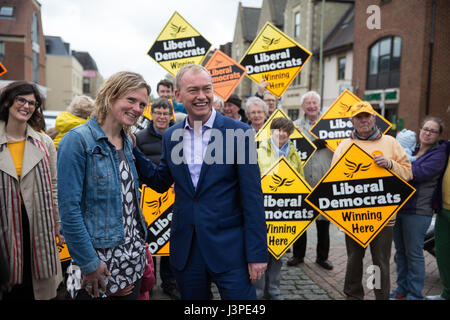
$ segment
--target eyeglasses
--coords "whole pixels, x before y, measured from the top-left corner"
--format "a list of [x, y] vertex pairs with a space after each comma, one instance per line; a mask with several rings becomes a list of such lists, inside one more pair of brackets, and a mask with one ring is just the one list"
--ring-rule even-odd
[[433, 134], [439, 134], [439, 131], [437, 130], [435, 130], [427, 128], [422, 128], [420, 129], [428, 133]]
[[31, 101], [26, 99], [22, 97], [15, 97], [16, 101], [18, 102], [20, 106], [24, 106], [27, 102], [29, 106], [39, 107], [39, 102], [37, 101]]
[[165, 112], [156, 112], [156, 111], [151, 113], [156, 116], [161, 116], [170, 117], [171, 115], [171, 113]]

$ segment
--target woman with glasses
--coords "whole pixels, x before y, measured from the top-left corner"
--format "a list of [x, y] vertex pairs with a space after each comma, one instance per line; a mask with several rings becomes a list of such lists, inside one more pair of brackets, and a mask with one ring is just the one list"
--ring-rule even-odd
[[59, 235], [60, 223], [57, 198], [56, 151], [52, 140], [45, 134], [39, 132], [43, 114], [39, 110], [42, 106], [43, 98], [35, 85], [24, 81], [17, 81], [9, 84], [0, 90], [0, 253], [7, 262], [9, 269], [9, 281], [4, 291], [3, 300], [42, 300], [55, 298], [59, 283], [63, 280], [56, 239], [57, 236], [62, 245], [63, 240]]
[[425, 234], [431, 222], [433, 211], [433, 203], [436, 196], [437, 185], [440, 177], [443, 173], [447, 159], [445, 142], [439, 140], [440, 136], [444, 129], [443, 121], [435, 117], [426, 117], [423, 122], [418, 136], [419, 138], [413, 155], [416, 159], [412, 164], [413, 179], [409, 183], [417, 190], [397, 214], [396, 222], [394, 227], [395, 261], [397, 268], [397, 287], [391, 294], [391, 299], [423, 299], [422, 290], [424, 286], [425, 274], [425, 267], [423, 249]]

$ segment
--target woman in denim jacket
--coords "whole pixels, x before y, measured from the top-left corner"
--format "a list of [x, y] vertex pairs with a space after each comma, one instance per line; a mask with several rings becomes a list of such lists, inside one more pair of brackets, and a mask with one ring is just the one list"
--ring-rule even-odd
[[67, 288], [72, 297], [78, 299], [104, 298], [112, 296], [121, 296], [126, 299], [137, 299], [141, 280], [147, 262], [145, 250], [146, 228], [145, 222], [139, 207], [140, 199], [137, 174], [132, 153], [132, 140], [128, 135], [130, 128], [142, 114], [147, 104], [151, 89], [140, 75], [132, 72], [119, 72], [112, 76], [105, 82], [96, 99], [93, 115], [88, 122], [69, 131], [61, 140], [58, 151], [58, 179], [59, 205], [63, 231], [72, 260], [68, 270]]

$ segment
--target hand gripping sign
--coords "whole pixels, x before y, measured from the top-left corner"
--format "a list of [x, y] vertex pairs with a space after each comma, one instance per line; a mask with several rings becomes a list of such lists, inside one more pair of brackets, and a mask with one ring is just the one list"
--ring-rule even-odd
[[[304, 165], [307, 163], [317, 149], [315, 145], [302, 133], [300, 129], [295, 126], [293, 133], [291, 134], [289, 138], [293, 143], [297, 150]], [[259, 147], [259, 142], [263, 141], [271, 137], [271, 132], [270, 127], [273, 120], [280, 117], [283, 117], [287, 119], [291, 119], [280, 109], [276, 109], [274, 112], [264, 124], [262, 128], [257, 132], [255, 136], [255, 141]]]
[[141, 194], [141, 202], [140, 206], [145, 219], [148, 225], [148, 237], [149, 249], [153, 257], [154, 256], [169, 256], [170, 230], [173, 211], [172, 210], [175, 197], [173, 190], [173, 186], [163, 193], [159, 193], [143, 184]]
[[277, 97], [280, 98], [303, 67], [312, 54], [297, 43], [268, 21], [261, 30], [244, 55], [240, 62], [247, 70], [247, 76], [258, 84], [262, 79], [266, 79], [270, 84], [265, 88]]
[[208, 61], [205, 67], [210, 73], [212, 78], [214, 91], [215, 94], [225, 101], [226, 101], [237, 86], [244, 77], [246, 73], [246, 69], [238, 63], [221, 51], [217, 49], [212, 56]]
[[414, 193], [415, 189], [390, 170], [377, 166], [370, 155], [356, 145], [352, 143], [343, 154], [324, 176], [311, 193], [306, 197], [305, 201], [318, 210], [345, 232], [349, 236], [363, 247], [368, 245]]
[[[59, 255], [61, 263], [62, 262], [69, 261], [71, 258], [69, 253], [68, 248], [66, 243], [65, 242], [62, 246], [58, 246]], [[58, 236], [56, 240], [58, 243]]]
[[175, 77], [178, 71], [183, 65], [190, 64], [201, 64], [204, 59], [210, 50], [211, 44], [195, 29], [177, 12], [175, 11], [162, 31], [148, 52], [148, 55], [152, 58], [172, 75]]
[[283, 155], [261, 178], [261, 184], [264, 197], [264, 201], [267, 229], [267, 239], [269, 252], [278, 260], [286, 251], [304, 232], [318, 216], [318, 212], [307, 203], [303, 201], [304, 197], [312, 190], [308, 184], [289, 163]]
[[[349, 137], [353, 129], [353, 125], [349, 120], [351, 116], [350, 111], [351, 106], [357, 102], [361, 101], [358, 97], [346, 89], [342, 93], [314, 125], [310, 130], [310, 133], [318, 139], [325, 140], [328, 148], [334, 152], [339, 144], [342, 140]], [[391, 128], [392, 124], [380, 115], [376, 114], [376, 124], [382, 133], [385, 133]]]

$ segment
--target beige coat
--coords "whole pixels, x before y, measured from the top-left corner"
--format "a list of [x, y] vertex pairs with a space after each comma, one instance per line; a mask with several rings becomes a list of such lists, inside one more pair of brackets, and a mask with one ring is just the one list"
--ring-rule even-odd
[[[34, 167], [45, 157], [43, 151], [28, 141], [28, 136], [41, 141], [45, 146], [49, 155], [51, 176], [52, 180], [53, 200], [55, 212], [53, 218], [55, 222], [59, 221], [59, 217], [57, 197], [57, 185], [56, 150], [51, 138], [44, 134], [36, 132], [29, 125], [27, 128], [27, 136], [23, 159], [21, 177], [19, 184], [20, 190], [27, 213], [31, 231], [32, 227], [33, 217], [37, 210], [32, 201], [33, 197], [35, 177]], [[57, 258], [57, 274], [47, 279], [36, 280], [33, 276], [33, 284], [35, 299], [42, 300], [53, 299], [56, 295], [56, 291], [63, 278], [59, 255]], [[11, 176], [13, 179], [18, 180], [16, 170], [10, 153], [7, 147], [0, 151], [0, 170]], [[4, 121], [0, 121], [0, 145], [7, 143], [7, 140]], [[56, 246], [56, 239], [55, 242], [49, 245]], [[54, 251], [58, 254], [58, 248]], [[8, 210], [12, 210], [9, 205]]]

